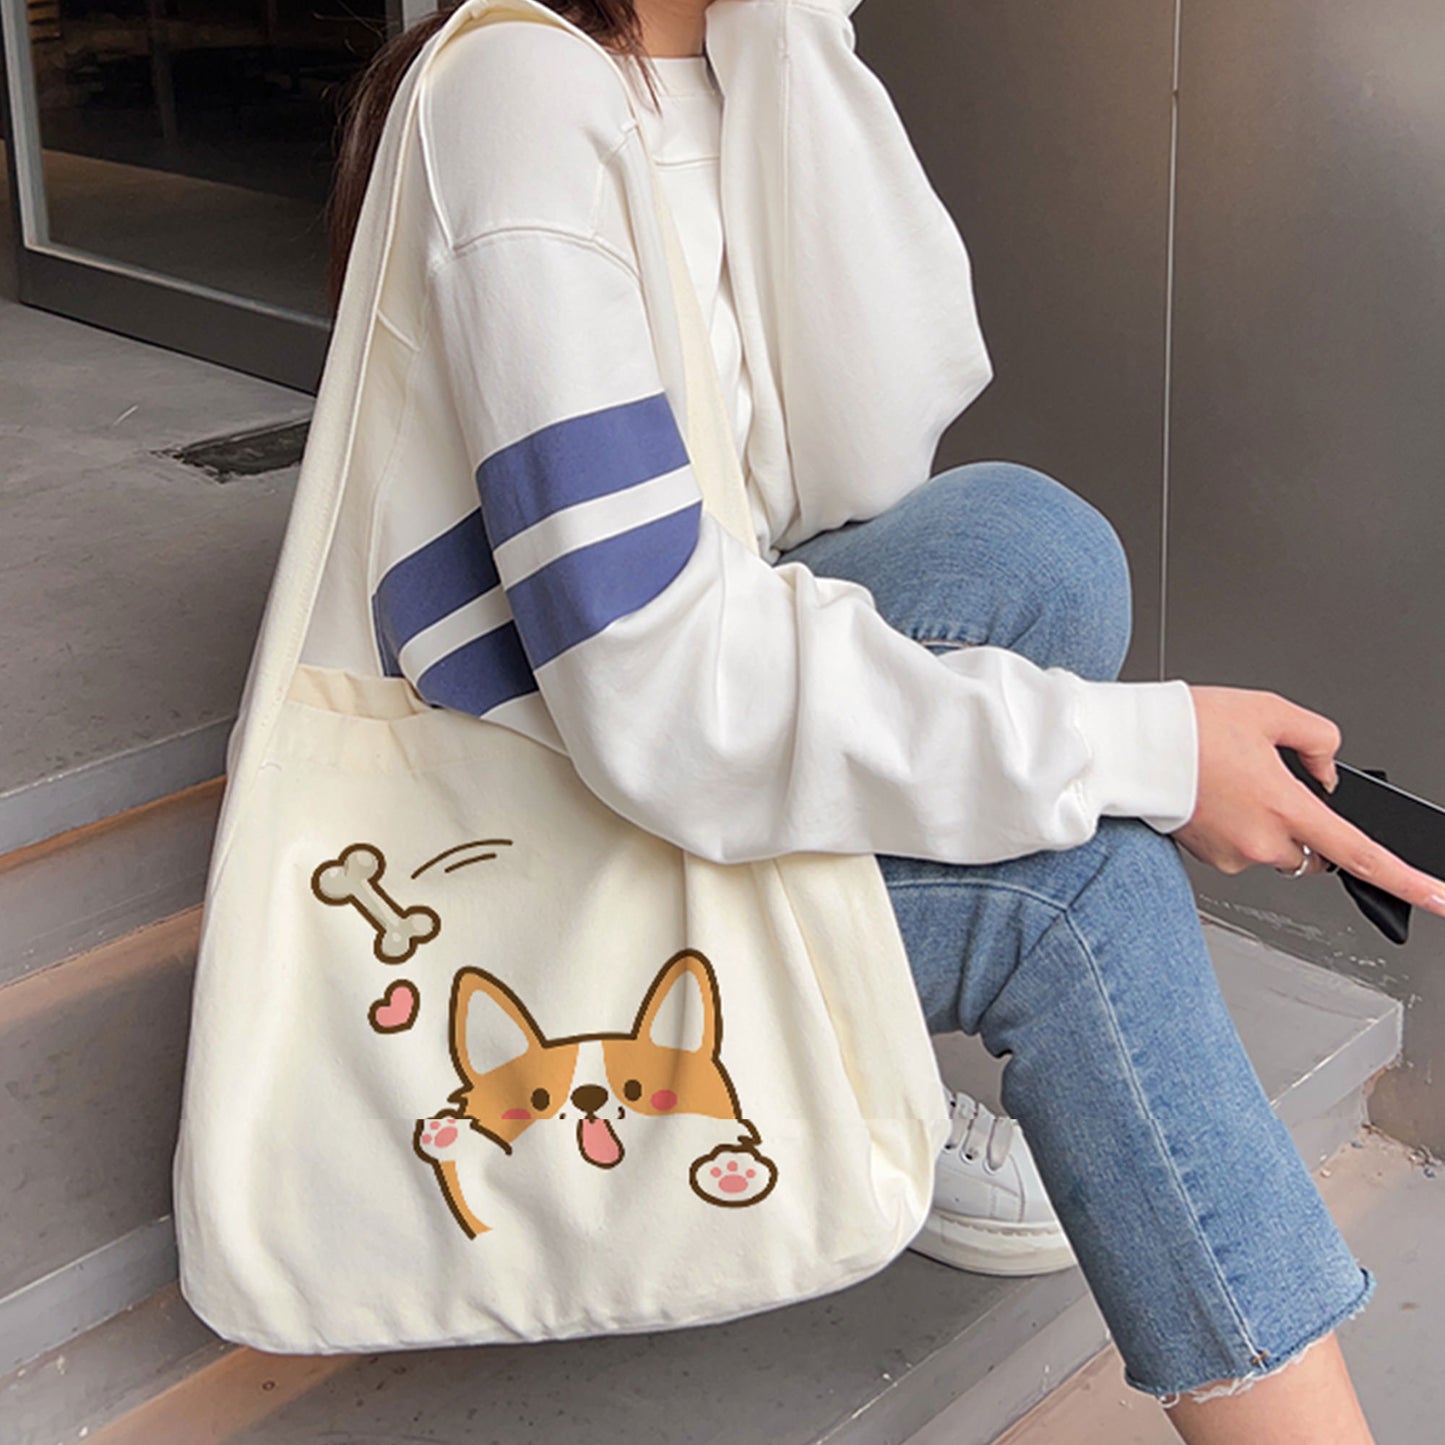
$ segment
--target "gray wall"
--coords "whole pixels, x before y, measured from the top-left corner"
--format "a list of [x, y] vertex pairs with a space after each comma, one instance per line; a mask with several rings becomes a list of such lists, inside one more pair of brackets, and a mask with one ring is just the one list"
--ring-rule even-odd
[[[1083, 493], [1112, 519], [1131, 555], [1136, 634], [1123, 675], [1270, 689], [1335, 720], [1344, 735], [1339, 757], [1445, 802], [1445, 676], [1438, 633], [1445, 597], [1445, 7], [1437, 0], [1182, 0], [1178, 9], [1178, 125], [1170, 242], [1176, 0], [872, 0], [855, 13], [860, 52], [884, 79], [971, 248], [981, 314], [996, 362], [996, 382], [945, 437], [937, 464], [1003, 456], [1038, 466]], [[1416, 910], [1409, 944], [1397, 949], [1368, 925], [1333, 877], [1287, 880], [1262, 867], [1229, 878], [1185, 855], [1202, 909], [1298, 955], [1382, 987], [1408, 1003], [1405, 1066], [1382, 1079], [1371, 1105], [1376, 1122], [1395, 1135], [1445, 1154], [1445, 923]]]

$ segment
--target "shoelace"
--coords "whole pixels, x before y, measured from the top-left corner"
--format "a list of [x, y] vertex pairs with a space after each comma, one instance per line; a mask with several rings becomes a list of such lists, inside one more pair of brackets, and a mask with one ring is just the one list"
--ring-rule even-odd
[[951, 1123], [945, 1149], [962, 1148], [963, 1157], [971, 1161], [978, 1160], [981, 1145], [988, 1167], [995, 1171], [1002, 1167], [1011, 1149], [1014, 1136], [1015, 1121], [1008, 1117], [995, 1115], [977, 1100], [961, 1090], [945, 1089]]

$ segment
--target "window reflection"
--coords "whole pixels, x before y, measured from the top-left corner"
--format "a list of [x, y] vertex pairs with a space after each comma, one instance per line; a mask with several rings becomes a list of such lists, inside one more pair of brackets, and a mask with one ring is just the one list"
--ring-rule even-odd
[[346, 0], [343, 5], [276, 0], [8, 0], [0, 2], [27, 10], [50, 240], [62, 245], [312, 316], [326, 316], [324, 208], [333, 163], [338, 113], [347, 82], [387, 37], [385, 0]]

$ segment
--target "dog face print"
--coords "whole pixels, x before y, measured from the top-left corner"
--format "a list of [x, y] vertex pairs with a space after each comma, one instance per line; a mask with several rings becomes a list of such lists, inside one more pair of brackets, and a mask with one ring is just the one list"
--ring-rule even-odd
[[642, 999], [630, 1030], [549, 1038], [525, 1004], [501, 979], [479, 968], [462, 969], [454, 978], [450, 1014], [450, 1050], [463, 1085], [448, 1097], [457, 1108], [418, 1123], [413, 1147], [436, 1169], [443, 1194], [462, 1227], [472, 1236], [486, 1229], [462, 1196], [456, 1156], [468, 1133], [479, 1134], [509, 1155], [535, 1147], [541, 1131], [566, 1130], [580, 1168], [606, 1170], [626, 1167], [629, 1142], [653, 1128], [703, 1127], [711, 1141], [726, 1140], [692, 1162], [693, 1191], [709, 1203], [734, 1206], [758, 1202], [776, 1183], [776, 1168], [751, 1146], [760, 1141], [755, 1127], [742, 1117], [735, 1089], [721, 1060], [722, 1014], [717, 980], [710, 962], [695, 950], [683, 950], [662, 966]]

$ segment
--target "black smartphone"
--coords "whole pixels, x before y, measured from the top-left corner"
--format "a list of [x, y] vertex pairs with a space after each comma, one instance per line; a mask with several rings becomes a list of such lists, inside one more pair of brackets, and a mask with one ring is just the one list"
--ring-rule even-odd
[[1332, 809], [1407, 864], [1445, 882], [1445, 808], [1335, 758], [1339, 782], [1332, 794], [1309, 772], [1294, 749], [1281, 746], [1277, 749], [1289, 770]]

